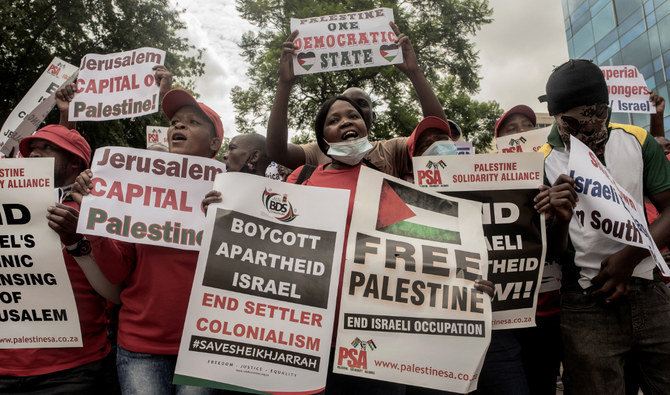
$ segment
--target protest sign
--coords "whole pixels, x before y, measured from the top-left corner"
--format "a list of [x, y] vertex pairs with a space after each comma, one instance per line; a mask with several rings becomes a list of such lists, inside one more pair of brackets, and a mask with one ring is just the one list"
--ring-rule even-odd
[[33, 134], [53, 107], [55, 103], [55, 92], [65, 83], [74, 79], [78, 68], [60, 59], [55, 57], [46, 69], [24, 97], [5, 120], [0, 137], [0, 156], [9, 156], [13, 150], [15, 155], [18, 151], [18, 142], [23, 138]]
[[325, 388], [332, 335], [349, 194], [346, 190], [300, 186], [241, 173], [227, 173], [217, 177], [214, 188], [222, 193], [224, 202], [209, 206], [205, 234], [196, 270], [178, 358], [174, 383], [277, 394], [309, 394], [319, 392]]
[[490, 338], [490, 297], [473, 287], [475, 280], [487, 277], [487, 252], [482, 228], [481, 203], [443, 196], [364, 167], [360, 171], [348, 241], [341, 295], [338, 330], [333, 371], [337, 373], [464, 393], [475, 389], [479, 373]]
[[157, 146], [166, 148], [167, 149], [169, 148], [168, 139], [168, 127], [154, 126], [146, 126], [147, 142], [147, 149], [158, 147]]
[[294, 75], [309, 74], [330, 71], [379, 66], [384, 66], [403, 62], [402, 48], [395, 44], [396, 36], [389, 24], [394, 20], [393, 10], [389, 8], [380, 8], [374, 10], [299, 19], [291, 18], [291, 31], [299, 30], [299, 34], [294, 41], [296, 53], [293, 62]]
[[118, 147], [104, 147], [96, 150], [91, 166], [93, 187], [89, 195], [85, 196], [82, 202], [77, 231], [81, 233], [101, 236], [133, 243], [156, 245], [187, 250], [199, 250], [203, 231], [205, 215], [201, 208], [202, 198], [211, 190], [215, 176], [225, 171], [225, 165], [217, 161], [203, 157], [173, 154], [164, 152]]
[[470, 142], [461, 141], [453, 142], [457, 149], [457, 154], [460, 155], [475, 154], [475, 150], [472, 143]]
[[543, 183], [543, 155], [538, 153], [490, 154], [459, 157], [448, 156], [438, 157], [414, 157], [413, 162], [416, 183], [421, 186], [453, 196], [483, 202], [483, 213], [484, 233], [488, 250], [488, 279], [495, 283], [496, 292], [493, 302], [493, 329], [503, 329], [533, 326], [538, 292], [542, 276], [546, 247], [544, 219], [534, 208], [533, 198], [539, 193], [538, 186]]
[[499, 137], [495, 138], [495, 142], [499, 153], [533, 152], [537, 152], [547, 141], [547, 137], [551, 130], [551, 126], [543, 128]]
[[48, 225], [47, 208], [54, 203], [54, 189], [53, 182], [54, 158], [4, 159], [0, 171], [0, 300], [2, 306], [0, 313], [0, 348], [37, 348], [82, 347], [78, 314], [70, 281], [63, 258], [59, 237]]
[[575, 191], [579, 197], [572, 221], [594, 232], [621, 243], [648, 249], [654, 262], [664, 276], [670, 276], [670, 269], [658, 249], [648, 229], [645, 215], [643, 202], [637, 200], [624, 188], [618, 184], [592, 151], [577, 138], [570, 136], [570, 155], [568, 164], [569, 174], [575, 181]]
[[87, 54], [81, 59], [80, 72], [76, 82], [76, 94], [69, 107], [69, 121], [103, 121], [141, 116], [157, 112], [160, 106], [159, 95], [159, 89], [155, 81], [153, 67], [157, 65], [163, 65], [165, 58], [165, 51], [153, 48], [145, 47], [130, 51], [103, 55], [99, 54]]
[[651, 93], [648, 89], [643, 75], [639, 73], [636, 67], [632, 65], [627, 65], [623, 66], [600, 66], [605, 78], [609, 94], [611, 112], [641, 113], [655, 113], [656, 111], [654, 106], [649, 99]]

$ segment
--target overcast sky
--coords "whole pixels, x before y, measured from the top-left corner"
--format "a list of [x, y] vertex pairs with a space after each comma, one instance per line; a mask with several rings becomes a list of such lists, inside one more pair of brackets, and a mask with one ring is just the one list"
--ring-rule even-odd
[[[481, 83], [481, 92], [474, 97], [480, 101], [497, 100], [504, 110], [521, 103], [527, 104], [537, 112], [546, 112], [546, 105], [538, 102], [537, 97], [544, 93], [544, 87], [551, 70], [568, 59], [561, 4], [560, 0], [488, 0], [494, 11], [492, 23], [484, 26], [474, 39], [479, 51]], [[173, 0], [179, 8], [185, 8], [186, 12], [181, 14], [188, 27], [183, 33], [197, 47], [206, 49], [204, 57], [205, 73], [198, 83], [197, 89], [202, 101], [214, 109], [222, 118], [226, 138], [235, 135], [234, 116], [230, 95], [231, 88], [237, 85], [247, 88], [246, 68], [237, 45], [243, 33], [254, 28], [238, 15], [232, 0]]]

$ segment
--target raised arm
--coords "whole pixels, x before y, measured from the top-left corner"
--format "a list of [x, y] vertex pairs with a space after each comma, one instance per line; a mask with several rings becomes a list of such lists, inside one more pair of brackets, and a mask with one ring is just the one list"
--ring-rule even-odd
[[68, 128], [69, 129], [76, 129], [76, 122], [70, 122], [68, 118], [69, 104], [73, 99], [75, 95], [76, 87], [75, 83], [71, 82], [65, 84], [57, 90], [55, 94], [56, 102], [57, 107], [60, 113], [60, 117], [59, 124]]
[[299, 146], [288, 143], [288, 106], [291, 89], [295, 80], [295, 76], [293, 70], [293, 58], [295, 55], [295, 50], [293, 42], [299, 31], [296, 30], [290, 34], [286, 41], [282, 45], [282, 52], [280, 60], [280, 73], [278, 85], [268, 123], [266, 138], [266, 150], [270, 158], [274, 161], [289, 168], [297, 168], [305, 163], [305, 154], [303, 149]]
[[418, 97], [424, 117], [431, 116], [435, 116], [446, 121], [447, 119], [442, 106], [428, 82], [418, 64], [417, 58], [408, 36], [400, 32], [396, 25], [392, 22], [389, 23], [397, 37], [396, 44], [402, 48], [403, 58], [403, 63], [396, 64], [394, 65], [409, 78], [413, 85]]
[[665, 136], [663, 115], [665, 107], [665, 99], [657, 93], [652, 92], [650, 97], [650, 101], [655, 105], [656, 112], [650, 115], [650, 126], [649, 130], [650, 134], [654, 137], [663, 137]]

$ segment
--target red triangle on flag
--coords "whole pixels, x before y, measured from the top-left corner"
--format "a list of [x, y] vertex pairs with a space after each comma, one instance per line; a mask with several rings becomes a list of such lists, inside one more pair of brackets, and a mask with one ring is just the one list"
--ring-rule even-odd
[[376, 229], [379, 230], [383, 228], [416, 216], [416, 214], [409, 208], [388, 183], [385, 179], [382, 184], [382, 188], [381, 192], [377, 218]]

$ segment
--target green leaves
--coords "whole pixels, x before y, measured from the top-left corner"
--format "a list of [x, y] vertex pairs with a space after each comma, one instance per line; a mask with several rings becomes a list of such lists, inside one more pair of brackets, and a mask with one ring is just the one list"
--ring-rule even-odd
[[[234, 88], [231, 95], [236, 112], [236, 124], [241, 132], [251, 131], [258, 126], [265, 129], [277, 83], [281, 44], [289, 33], [290, 18], [301, 18], [386, 7], [394, 9], [395, 22], [401, 31], [409, 36], [415, 50], [421, 68], [443, 104], [448, 117], [455, 120], [462, 119], [467, 126], [463, 128], [465, 138], [491, 130], [500, 109], [496, 103], [479, 103], [468, 98], [479, 90], [477, 54], [469, 37], [480, 29], [481, 25], [490, 22], [491, 11], [486, 0], [388, 0], [382, 1], [360, 0], [237, 0], [237, 8], [241, 15], [259, 28], [260, 32], [244, 34], [240, 47], [250, 67], [247, 74], [251, 81], [249, 89]], [[342, 92], [349, 87], [358, 86], [370, 93], [375, 103], [377, 119], [371, 131], [371, 139], [383, 139], [409, 135], [421, 118], [421, 111], [410, 81], [396, 67], [377, 67], [300, 76], [294, 85], [289, 105], [289, 127], [299, 133], [298, 141], [305, 141], [305, 137], [312, 134], [312, 123], [318, 109], [323, 101]], [[486, 136], [475, 139], [485, 145]], [[462, 111], [464, 115], [455, 114], [451, 111]]]
[[[0, 76], [0, 88], [3, 93], [0, 103], [0, 118], [4, 120], [25, 94], [55, 55], [74, 65], [79, 65], [80, 59], [87, 53], [110, 53], [124, 51], [146, 46], [165, 50], [167, 54], [165, 65], [176, 77], [175, 87], [190, 89], [194, 88], [194, 79], [203, 74], [202, 51], [197, 50], [184, 39], [177, 36], [177, 31], [186, 27], [178, 17], [178, 11], [170, 8], [167, 0], [13, 0], [0, 2], [0, 14], [4, 22], [0, 30]], [[106, 145], [119, 145], [141, 147], [146, 145], [145, 129], [147, 125], [168, 125], [162, 113], [138, 118], [103, 122], [81, 122], [76, 126], [94, 148]], [[54, 110], [46, 120], [50, 123], [58, 123], [58, 113]]]

